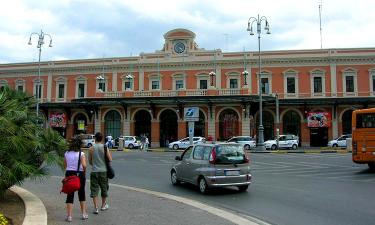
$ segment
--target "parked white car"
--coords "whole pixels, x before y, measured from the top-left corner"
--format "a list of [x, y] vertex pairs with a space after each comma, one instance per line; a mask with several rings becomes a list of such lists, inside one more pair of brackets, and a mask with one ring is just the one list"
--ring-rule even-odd
[[[298, 147], [299, 140], [298, 136], [294, 135], [288, 134], [286, 135], [279, 135], [279, 148], [286, 148], [296, 150]], [[264, 143], [266, 149], [270, 149], [273, 150], [277, 149], [277, 140], [275, 139], [273, 140], [268, 140], [265, 142]]]
[[132, 149], [135, 148], [140, 148], [141, 144], [140, 137], [136, 136], [120, 136], [119, 138], [119, 142], [122, 141], [123, 141], [123, 146], [126, 148]]
[[93, 134], [81, 134], [77, 135], [79, 136], [82, 142], [82, 147], [89, 148], [95, 143], [95, 135]]
[[346, 148], [347, 144], [347, 143], [346, 139], [348, 138], [352, 138], [352, 135], [350, 134], [346, 134], [348, 135], [343, 135], [339, 137], [328, 142], [328, 146], [331, 147], [337, 147]]
[[256, 140], [253, 138], [249, 136], [235, 136], [231, 138], [226, 142], [233, 143], [238, 143], [242, 145], [245, 150], [250, 150], [252, 148], [256, 148]]
[[[190, 144], [189, 137], [188, 137], [177, 141], [169, 143], [169, 146], [168, 144], [169, 149], [173, 149], [175, 150], [180, 149], [184, 149], [190, 146]], [[203, 143], [207, 140], [203, 137], [193, 137], [193, 144]]]

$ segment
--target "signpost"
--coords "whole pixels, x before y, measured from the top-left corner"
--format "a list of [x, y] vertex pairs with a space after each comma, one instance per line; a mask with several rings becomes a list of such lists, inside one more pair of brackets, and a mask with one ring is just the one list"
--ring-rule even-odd
[[194, 122], [199, 121], [199, 108], [197, 107], [185, 107], [184, 110], [184, 120], [189, 123], [188, 124], [189, 138], [190, 145], [193, 145], [194, 127]]

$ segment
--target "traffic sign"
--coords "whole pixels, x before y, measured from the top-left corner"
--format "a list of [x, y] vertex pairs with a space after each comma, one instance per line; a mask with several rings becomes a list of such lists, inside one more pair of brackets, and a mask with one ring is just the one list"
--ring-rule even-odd
[[184, 110], [184, 120], [187, 122], [194, 122], [199, 121], [199, 107], [185, 107]]

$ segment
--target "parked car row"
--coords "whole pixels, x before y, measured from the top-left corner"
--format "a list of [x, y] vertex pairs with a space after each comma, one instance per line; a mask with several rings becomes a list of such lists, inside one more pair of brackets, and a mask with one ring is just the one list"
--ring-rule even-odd
[[347, 138], [352, 138], [352, 135], [350, 134], [345, 134], [347, 135], [343, 135], [339, 137], [328, 142], [328, 147], [337, 147], [346, 148], [347, 146]]
[[[298, 136], [290, 134], [285, 134], [287, 135], [279, 135], [279, 139], [268, 140], [264, 142], [265, 148], [268, 149], [274, 150], [278, 148], [281, 149], [291, 149], [295, 150], [298, 148], [299, 140]], [[277, 142], [278, 140], [278, 144]]]

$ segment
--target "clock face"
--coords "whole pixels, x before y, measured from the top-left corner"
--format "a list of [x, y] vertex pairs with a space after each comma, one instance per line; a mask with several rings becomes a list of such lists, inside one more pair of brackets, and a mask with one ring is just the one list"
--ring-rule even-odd
[[174, 51], [179, 54], [183, 53], [184, 52], [186, 48], [184, 43], [182, 42], [179, 42], [175, 43], [174, 47]]

